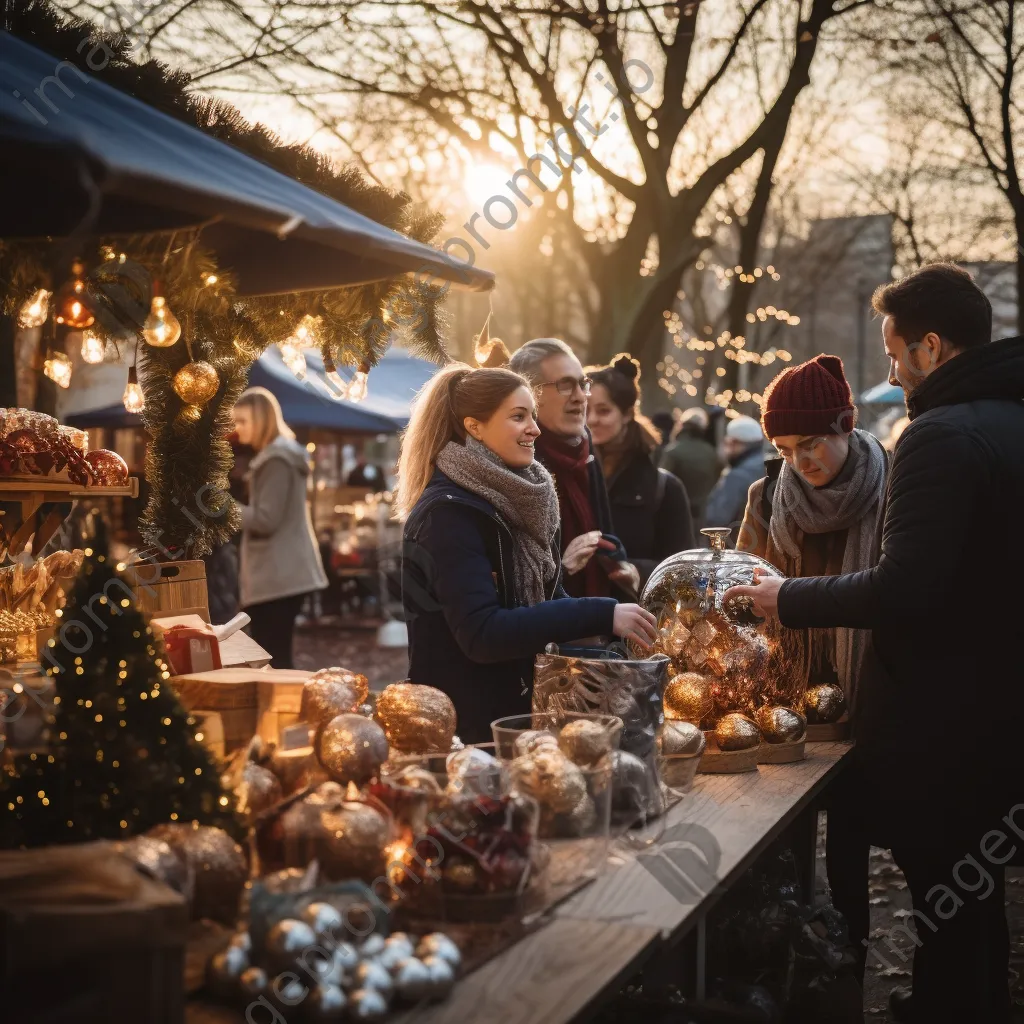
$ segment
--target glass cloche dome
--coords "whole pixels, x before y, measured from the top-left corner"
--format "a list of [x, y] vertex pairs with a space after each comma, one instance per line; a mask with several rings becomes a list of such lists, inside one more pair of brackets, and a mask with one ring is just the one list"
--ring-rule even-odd
[[659, 635], [653, 651], [671, 658], [670, 676], [677, 685], [670, 686], [672, 694], [685, 696], [681, 707], [671, 708], [666, 699], [666, 715], [691, 720], [705, 728], [712, 728], [719, 717], [733, 710], [753, 715], [761, 705], [801, 707], [803, 678], [787, 652], [781, 625], [755, 616], [750, 598], [733, 600], [728, 607], [722, 605], [725, 592], [732, 586], [752, 583], [755, 567], [774, 577], [784, 575], [767, 561], [754, 555], [725, 548], [731, 529], [718, 527], [700, 530], [710, 540], [710, 548], [693, 549], [674, 554], [655, 568], [644, 589], [639, 602], [658, 618]]

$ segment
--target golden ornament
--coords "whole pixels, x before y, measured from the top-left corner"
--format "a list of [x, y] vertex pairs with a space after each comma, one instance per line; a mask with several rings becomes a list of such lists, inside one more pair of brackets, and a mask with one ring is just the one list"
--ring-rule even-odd
[[699, 726], [702, 721], [711, 714], [714, 708], [714, 700], [710, 681], [704, 676], [695, 672], [685, 672], [674, 677], [666, 687], [663, 700], [665, 718], [674, 721], [687, 721]]
[[376, 701], [376, 717], [383, 729], [389, 744], [404, 753], [449, 753], [456, 728], [456, 711], [448, 695], [433, 687], [403, 682], [388, 685]]
[[517, 758], [511, 765], [513, 781], [522, 792], [536, 800], [544, 812], [564, 813], [572, 810], [583, 800], [587, 792], [585, 779], [578, 766], [566, 757], [560, 749], [545, 747], [532, 754]]
[[558, 737], [558, 745], [565, 755], [576, 764], [585, 767], [592, 766], [612, 750], [614, 745], [613, 734], [610, 724], [611, 720], [604, 722], [591, 719], [572, 720], [562, 728]]
[[796, 742], [806, 733], [806, 723], [803, 716], [787, 708], [765, 706], [758, 709], [755, 714], [755, 721], [765, 740], [770, 743]]
[[283, 795], [281, 782], [272, 771], [253, 762], [248, 762], [243, 770], [242, 781], [238, 791], [240, 812], [255, 817], [280, 801]]
[[310, 677], [310, 681], [327, 681], [343, 683], [353, 689], [357, 697], [357, 706], [363, 704], [367, 701], [369, 693], [368, 678], [364, 675], [340, 666], [333, 666], [318, 670]]
[[804, 696], [804, 706], [807, 722], [815, 724], [824, 724], [837, 722], [842, 716], [846, 710], [844, 693], [840, 687], [832, 684], [820, 684], [807, 689]]
[[320, 728], [315, 739], [316, 755], [321, 765], [334, 780], [343, 784], [352, 782], [359, 786], [364, 785], [378, 774], [381, 764], [387, 760], [389, 749], [387, 738], [378, 724], [357, 714], [341, 714]]
[[216, 395], [220, 382], [216, 369], [208, 362], [200, 360], [187, 363], [173, 377], [173, 389], [182, 401], [190, 405], [204, 405]]
[[300, 704], [300, 720], [318, 728], [340, 715], [356, 712], [360, 701], [354, 688], [341, 681], [313, 677], [304, 684]]
[[706, 743], [704, 733], [697, 725], [685, 720], [665, 722], [661, 735], [661, 751], [664, 756], [694, 756], [702, 752]]
[[514, 749], [516, 756], [531, 754], [543, 747], [553, 747], [558, 748], [559, 744], [558, 738], [554, 734], [541, 730], [526, 730], [515, 738]]
[[325, 836], [324, 841], [323, 870], [332, 881], [359, 878], [369, 883], [385, 873], [385, 851], [389, 838], [389, 823], [385, 815], [369, 804], [348, 800], [337, 808], [324, 810], [321, 815]]
[[757, 746], [760, 742], [760, 734], [756, 724], [742, 713], [732, 712], [723, 716], [716, 725], [714, 733], [716, 743], [721, 751], [732, 751], [748, 749]]

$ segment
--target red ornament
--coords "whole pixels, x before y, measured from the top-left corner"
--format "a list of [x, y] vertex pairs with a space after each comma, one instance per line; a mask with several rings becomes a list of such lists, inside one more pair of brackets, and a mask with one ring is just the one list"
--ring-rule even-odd
[[87, 452], [85, 458], [89, 465], [96, 483], [105, 486], [127, 486], [129, 477], [129, 469], [123, 458], [115, 452], [103, 449]]
[[33, 455], [48, 451], [50, 447], [49, 443], [30, 428], [21, 428], [8, 433], [4, 439], [6, 443], [18, 453], [24, 455]]

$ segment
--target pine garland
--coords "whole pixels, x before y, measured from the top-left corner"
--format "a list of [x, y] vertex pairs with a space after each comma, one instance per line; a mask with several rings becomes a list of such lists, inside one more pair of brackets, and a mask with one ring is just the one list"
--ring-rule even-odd
[[[230, 538], [240, 525], [237, 509], [226, 499], [232, 455], [227, 439], [232, 405], [245, 386], [249, 366], [271, 344], [285, 340], [307, 314], [316, 320], [322, 356], [338, 365], [376, 365], [395, 334], [420, 356], [442, 364], [448, 361], [441, 308], [446, 288], [409, 277], [325, 292], [242, 298], [235, 295], [229, 268], [219, 268], [196, 230], [98, 240], [110, 251], [80, 254], [95, 265], [90, 277], [90, 293], [96, 306], [97, 329], [119, 347], [139, 345], [139, 374], [146, 402], [144, 421], [151, 438], [145, 467], [151, 495], [140, 525], [145, 542], [176, 553], [176, 557], [199, 558]], [[371, 183], [357, 168], [335, 166], [325, 155], [309, 147], [285, 144], [264, 126], [250, 123], [230, 104], [189, 93], [190, 77], [154, 61], [133, 62], [127, 40], [108, 35], [42, 0], [31, 0], [2, 15], [5, 30], [171, 116], [235, 146], [276, 169], [384, 225], [425, 244], [434, 239], [444, 218], [413, 203], [409, 196]], [[49, 243], [0, 240], [0, 311], [12, 316], [35, 288], [60, 286], [51, 279], [52, 248]], [[198, 414], [179, 399], [171, 386], [175, 374], [188, 360], [192, 358], [212, 362], [221, 381], [217, 394]], [[183, 327], [183, 338], [171, 348], [153, 349], [137, 340], [151, 300], [153, 278]], [[81, 45], [83, 37], [104, 48], [107, 66], [93, 73], [85, 62], [95, 48]]]

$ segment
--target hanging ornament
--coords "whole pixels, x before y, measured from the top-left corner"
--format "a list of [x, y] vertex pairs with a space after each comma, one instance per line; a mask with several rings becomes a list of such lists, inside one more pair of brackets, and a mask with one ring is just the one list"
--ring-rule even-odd
[[69, 387], [71, 381], [72, 369], [70, 361], [64, 352], [50, 349], [47, 353], [44, 363], [43, 370], [45, 375], [60, 387], [65, 389]]
[[188, 405], [204, 405], [216, 395], [220, 382], [216, 369], [206, 361], [198, 360], [186, 364], [174, 375], [173, 388], [180, 399]]
[[34, 328], [42, 326], [48, 318], [50, 293], [44, 287], [35, 291], [30, 299], [23, 303], [18, 313], [18, 327], [25, 329]]
[[123, 403], [127, 412], [137, 414], [142, 412], [145, 406], [143, 392], [137, 378], [137, 368], [133, 365], [129, 368], [127, 384], [123, 396]]
[[76, 261], [72, 267], [72, 279], [61, 288], [56, 297], [54, 318], [56, 323], [65, 325], [73, 329], [82, 329], [92, 326], [96, 319], [86, 305], [87, 295], [83, 277], [84, 267], [82, 263]]
[[336, 364], [331, 356], [325, 354], [324, 359], [325, 377], [329, 384], [332, 391], [333, 397], [339, 400], [345, 400], [348, 396], [349, 386], [349, 382], [344, 380], [340, 375], [337, 370]]
[[280, 354], [286, 366], [300, 381], [305, 379], [307, 371], [305, 355], [300, 347], [296, 344], [294, 336], [283, 342], [279, 343]]
[[151, 304], [151, 311], [144, 324], [142, 332], [144, 338], [149, 345], [159, 348], [171, 347], [177, 342], [181, 333], [180, 323], [166, 304], [166, 299], [159, 295], [154, 295]]
[[362, 362], [348, 387], [347, 395], [347, 399], [353, 403], [357, 403], [365, 399], [368, 393], [368, 375], [370, 368], [368, 363]]
[[82, 335], [81, 354], [83, 362], [90, 364], [97, 364], [103, 361], [105, 354], [105, 341], [92, 330], [85, 330]]

